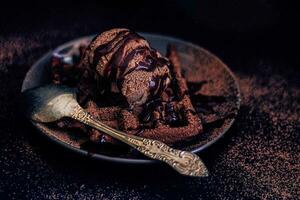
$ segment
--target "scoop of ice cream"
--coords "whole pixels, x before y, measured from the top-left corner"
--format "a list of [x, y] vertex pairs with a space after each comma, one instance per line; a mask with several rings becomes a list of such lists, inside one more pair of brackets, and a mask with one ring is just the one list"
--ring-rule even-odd
[[95, 37], [87, 48], [81, 60], [81, 67], [87, 68], [91, 67], [95, 74], [109, 80], [111, 86], [111, 90], [115, 92], [121, 92], [126, 99], [130, 106], [142, 105], [149, 100], [161, 94], [170, 82], [169, 61], [157, 51], [150, 47], [149, 43], [141, 36], [127, 29], [112, 29], [101, 34]]

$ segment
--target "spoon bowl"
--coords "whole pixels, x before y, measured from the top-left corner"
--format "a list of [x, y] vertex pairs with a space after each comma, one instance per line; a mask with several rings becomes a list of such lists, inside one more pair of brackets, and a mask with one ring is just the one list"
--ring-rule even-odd
[[78, 104], [76, 100], [76, 90], [68, 87], [55, 85], [56, 84], [50, 84], [45, 86], [28, 90], [22, 93], [24, 100], [25, 104], [24, 106], [26, 115], [28, 118], [37, 122], [53, 122], [58, 120], [64, 117], [69, 117], [74, 108]]

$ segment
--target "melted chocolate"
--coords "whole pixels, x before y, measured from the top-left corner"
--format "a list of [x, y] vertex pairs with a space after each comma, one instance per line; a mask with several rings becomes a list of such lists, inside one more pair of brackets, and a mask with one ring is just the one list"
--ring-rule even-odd
[[173, 106], [172, 102], [168, 102], [166, 105], [166, 110], [165, 108], [166, 114], [166, 122], [171, 125], [174, 126], [179, 126], [179, 124], [180, 122], [178, 113], [175, 112], [174, 105]]
[[[106, 44], [101, 45], [96, 48], [94, 52], [93, 66], [95, 67], [99, 62], [102, 57], [111, 53], [114, 51], [116, 52], [118, 51], [126, 45], [130, 40], [135, 39], [143, 39], [142, 37], [137, 34], [133, 32], [126, 31], [122, 31], [116, 35], [115, 38]], [[115, 53], [110, 61], [106, 65], [104, 69], [104, 74], [102, 75], [112, 80], [116, 80], [117, 77], [115, 77], [116, 73], [112, 72], [112, 70], [117, 70], [116, 67], [120, 67], [113, 64], [112, 61], [116, 59], [115, 57], [114, 57], [116, 53]]]
[[[125, 38], [126, 38], [126, 34], [127, 35], [130, 33], [126, 30], [118, 33], [113, 40], [112, 40], [106, 44], [100, 45], [95, 49], [94, 53], [94, 57], [93, 64], [95, 65], [100, 61], [98, 60], [102, 55], [110, 53], [117, 45], [119, 43]], [[116, 40], [120, 40], [119, 41], [114, 47], [114, 44]], [[121, 41], [120, 39], [121, 37]]]
[[[116, 35], [114, 39], [107, 43], [99, 46], [95, 50], [94, 55], [93, 66], [96, 67], [102, 57], [114, 51], [116, 52], [111, 59], [107, 64], [104, 69], [104, 76], [111, 80], [116, 81], [126, 75], [135, 70], [139, 70], [152, 71], [161, 66], [168, 64], [167, 60], [163, 58], [158, 58], [155, 50], [151, 48], [143, 47], [132, 50], [124, 59], [119, 55], [118, 55], [121, 50], [132, 40], [145, 39], [134, 32], [130, 32], [126, 30], [120, 32]], [[126, 72], [125, 72], [129, 62], [133, 59], [136, 54], [143, 54], [145, 57], [145, 59], [136, 64], [136, 66]], [[120, 77], [116, 77], [118, 69]]]
[[137, 54], [143, 54], [149, 49], [145, 47], [139, 47], [141, 48], [137, 48], [133, 50], [121, 61], [119, 66], [120, 70], [120, 75], [124, 77], [125, 76], [135, 70], [135, 67], [132, 68], [127, 71], [126, 70], [129, 63]]
[[[157, 55], [156, 50], [146, 47], [142, 47], [134, 49], [124, 58], [119, 55], [118, 51], [122, 51], [122, 50], [131, 40], [144, 39], [144, 38], [133, 32], [126, 30], [120, 32], [116, 35], [114, 39], [107, 43], [99, 46], [95, 50], [94, 55], [93, 66], [95, 67], [99, 62], [102, 57], [114, 51], [114, 54], [108, 63], [104, 67], [104, 72], [103, 76], [107, 78], [110, 81], [116, 82], [119, 89], [122, 85], [125, 76], [130, 73], [137, 70], [154, 71], [157, 67], [161, 67], [165, 65], [169, 65], [168, 61], [164, 58], [158, 58]], [[156, 77], [151, 81], [150, 90], [151, 95], [159, 94], [165, 89], [166, 79], [169, 77], [166, 75], [163, 77]], [[138, 54], [140, 54], [146, 58], [144, 59], [128, 70], [127, 70], [129, 62]]]
[[[123, 78], [121, 77], [116, 77], [117, 71], [119, 67], [120, 69], [120, 65], [117, 65], [113, 62], [117, 59], [116, 57], [117, 53], [115, 53], [112, 58], [109, 62], [105, 67], [104, 70], [104, 76], [109, 78], [111, 80], [115, 81], [120, 78]], [[116, 48], [116, 52], [123, 48], [124, 48], [125, 45], [131, 41], [129, 40], [137, 39], [141, 39], [141, 36], [140, 36], [135, 33], [130, 32], [132, 33], [127, 34], [123, 39], [118, 42], [114, 48], [115, 50]], [[107, 52], [106, 54], [110, 53], [111, 52]], [[125, 67], [125, 66], [126, 65], [122, 66]]]

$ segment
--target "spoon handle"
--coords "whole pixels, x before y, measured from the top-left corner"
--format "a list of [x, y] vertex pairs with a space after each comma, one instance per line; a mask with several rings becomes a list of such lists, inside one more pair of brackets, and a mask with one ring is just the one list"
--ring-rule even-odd
[[175, 169], [175, 170], [184, 175], [201, 177], [208, 176], [208, 171], [206, 167], [200, 158], [195, 154], [190, 152], [173, 149], [162, 142], [155, 140], [138, 137], [133, 135], [129, 135], [125, 133], [118, 130], [114, 129], [99, 121], [86, 112], [79, 105], [75, 107], [74, 111], [70, 117], [99, 130], [127, 144], [131, 146], [148, 157], [154, 159], [162, 161], [166, 163]]

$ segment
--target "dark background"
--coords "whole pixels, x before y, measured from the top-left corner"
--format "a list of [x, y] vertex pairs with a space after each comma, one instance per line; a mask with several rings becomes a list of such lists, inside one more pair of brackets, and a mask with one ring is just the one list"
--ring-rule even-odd
[[[80, 2], [62, 1], [12, 1], [1, 2], [0, 11], [0, 199], [221, 199], [297, 199], [300, 194], [300, 141], [299, 130], [300, 126], [299, 53], [299, 7], [287, 1], [251, 0], [240, 1], [236, 0], [138, 1], [84, 1]], [[200, 155], [209, 168], [211, 174], [209, 178], [197, 179], [180, 177], [164, 166], [127, 166], [89, 160], [78, 156], [42, 138], [24, 119], [18, 108], [20, 90], [23, 78], [30, 67], [38, 58], [48, 51], [63, 43], [81, 36], [98, 33], [113, 27], [125, 27], [138, 31], [153, 32], [177, 37], [197, 44], [211, 51], [223, 60], [237, 76], [242, 92], [242, 107], [236, 122], [224, 138]]]

